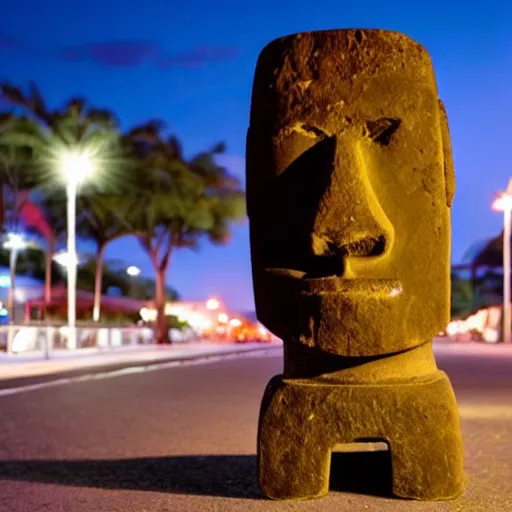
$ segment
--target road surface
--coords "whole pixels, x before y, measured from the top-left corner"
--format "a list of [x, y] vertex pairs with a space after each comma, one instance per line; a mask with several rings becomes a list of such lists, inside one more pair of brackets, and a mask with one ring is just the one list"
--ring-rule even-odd
[[[255, 442], [259, 404], [266, 381], [279, 371], [282, 363], [279, 349], [272, 349], [267, 353], [200, 365], [183, 366], [47, 387], [0, 398], [0, 512], [136, 512], [255, 511], [382, 512], [421, 511], [512, 512], [512, 351], [505, 347], [481, 347], [464, 349], [447, 345], [437, 349], [438, 364], [451, 375], [459, 400], [465, 444], [468, 487], [463, 497], [453, 502], [422, 503], [389, 499], [386, 486], [389, 467], [386, 452], [368, 454], [346, 473], [338, 455], [334, 461], [332, 489], [328, 497], [308, 502], [275, 502], [264, 499], [257, 488], [255, 476]], [[357, 483], [361, 474], [378, 483], [367, 486]]]

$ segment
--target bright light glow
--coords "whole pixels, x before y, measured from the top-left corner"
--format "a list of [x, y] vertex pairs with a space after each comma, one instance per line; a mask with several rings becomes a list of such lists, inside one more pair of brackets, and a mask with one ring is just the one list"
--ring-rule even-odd
[[392, 289], [389, 294], [390, 297], [394, 297], [400, 295], [402, 292], [402, 288], [400, 287], [396, 287]]
[[53, 258], [55, 262], [62, 266], [66, 268], [73, 264], [73, 259], [76, 266], [79, 262], [79, 258], [75, 253], [72, 257], [70, 253], [66, 252], [61, 252], [56, 254]]
[[15, 249], [19, 250], [23, 249], [27, 247], [27, 243], [24, 238], [22, 234], [10, 233], [7, 236], [7, 240], [4, 242], [3, 247], [10, 250]]
[[33, 350], [35, 350], [37, 346], [37, 337], [38, 329], [33, 327], [23, 328], [16, 332], [12, 344], [12, 351], [15, 353], [23, 352]]
[[126, 270], [127, 274], [134, 277], [139, 275], [141, 272], [141, 271], [138, 267], [134, 266], [129, 266]]
[[[190, 326], [192, 328], [200, 331], [212, 328], [213, 324], [212, 320], [203, 314], [190, 310], [190, 309], [179, 304], [168, 303], [165, 307], [165, 313], [167, 317], [172, 315], [177, 317], [179, 321], [186, 321]], [[140, 311], [141, 318], [146, 322], [151, 322], [156, 320], [157, 314], [156, 310], [153, 308], [144, 307]]]
[[0, 287], [4, 288], [8, 288], [10, 285], [10, 277], [8, 276], [0, 276]]
[[150, 322], [155, 320], [156, 319], [157, 313], [155, 309], [144, 307], [139, 312], [141, 317], [144, 322]]
[[495, 343], [499, 342], [499, 331], [496, 329], [488, 328], [484, 328], [482, 335], [484, 340], [489, 343]]
[[504, 194], [501, 194], [494, 200], [492, 204], [492, 208], [496, 211], [501, 211], [512, 210], [512, 195], [511, 195], [507, 193], [502, 193]]
[[211, 298], [206, 303], [206, 305], [207, 309], [211, 310], [215, 310], [219, 309], [220, 305], [220, 303], [217, 299]]
[[224, 313], [220, 313], [218, 316], [218, 322], [224, 324], [228, 323], [229, 319], [228, 315]]
[[258, 331], [260, 335], [265, 336], [269, 334], [269, 332], [264, 326], [260, 325], [258, 327]]
[[449, 323], [445, 331], [448, 336], [452, 336], [461, 339], [471, 339], [471, 332], [480, 334], [485, 341], [493, 343], [499, 340], [499, 328], [501, 316], [501, 308], [498, 306], [493, 306], [479, 310], [474, 314], [463, 320], [454, 320]]
[[94, 170], [94, 160], [91, 154], [86, 150], [82, 151], [76, 150], [71, 150], [63, 150], [59, 157], [60, 170], [66, 178], [69, 183], [77, 185], [81, 184]]
[[243, 323], [240, 319], [234, 318], [229, 321], [229, 325], [232, 327], [238, 327], [242, 325]]

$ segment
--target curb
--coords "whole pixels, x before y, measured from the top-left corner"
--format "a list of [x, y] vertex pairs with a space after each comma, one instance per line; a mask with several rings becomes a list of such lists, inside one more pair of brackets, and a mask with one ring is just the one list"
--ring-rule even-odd
[[265, 346], [243, 350], [233, 350], [222, 352], [215, 351], [176, 358], [172, 357], [164, 358], [152, 361], [133, 361], [117, 363], [108, 363], [101, 365], [86, 366], [70, 370], [58, 371], [54, 373], [9, 378], [0, 381], [0, 390], [15, 388], [53, 381], [72, 379], [78, 379], [90, 375], [97, 375], [114, 374], [119, 372], [123, 372], [131, 368], [138, 368], [141, 372], [151, 368], [162, 366], [168, 367], [186, 365], [186, 364], [227, 359], [243, 356], [247, 354], [262, 353], [278, 349], [282, 349], [282, 345], [263, 345]]

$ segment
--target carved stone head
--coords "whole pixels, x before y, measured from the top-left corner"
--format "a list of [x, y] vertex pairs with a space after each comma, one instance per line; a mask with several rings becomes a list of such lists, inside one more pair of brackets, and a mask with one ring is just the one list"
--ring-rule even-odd
[[393, 353], [423, 344], [445, 328], [449, 318], [450, 209], [455, 185], [447, 119], [438, 97], [433, 67], [426, 49], [403, 34], [379, 30], [332, 30], [291, 35], [271, 42], [261, 53], [256, 68], [247, 143], [247, 197], [250, 225], [253, 277], [257, 314], [261, 322], [287, 343], [299, 343], [334, 355], [367, 356]]

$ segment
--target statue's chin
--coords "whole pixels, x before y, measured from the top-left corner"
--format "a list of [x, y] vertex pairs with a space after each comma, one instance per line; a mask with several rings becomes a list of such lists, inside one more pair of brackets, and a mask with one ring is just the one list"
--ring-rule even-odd
[[372, 356], [389, 354], [404, 351], [420, 345], [432, 339], [443, 327], [438, 321], [439, 317], [435, 310], [427, 308], [417, 310], [415, 316], [410, 312], [415, 311], [411, 299], [404, 295], [393, 297], [340, 295], [301, 296], [299, 300], [280, 296], [278, 300], [266, 300], [264, 308], [258, 309], [260, 321], [276, 335], [285, 341], [291, 341], [332, 354], [347, 356]]

